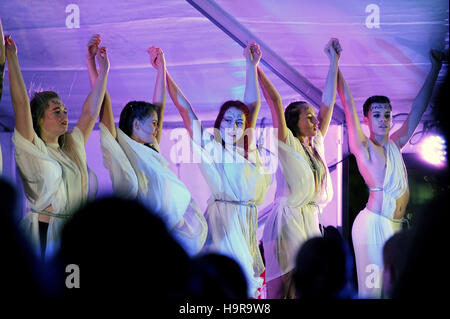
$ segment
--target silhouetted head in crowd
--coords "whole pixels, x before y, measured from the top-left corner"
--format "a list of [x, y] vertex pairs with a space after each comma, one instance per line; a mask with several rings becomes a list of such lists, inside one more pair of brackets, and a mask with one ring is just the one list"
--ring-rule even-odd
[[15, 219], [18, 200], [18, 195], [15, 188], [11, 184], [0, 177], [0, 215], [0, 289], [2, 292], [2, 296], [6, 296], [6, 300], [21, 300], [35, 298], [43, 295], [42, 285], [40, 281], [42, 279], [41, 272], [41, 268], [37, 259], [32, 253], [31, 248], [21, 232]]
[[347, 298], [351, 298], [355, 295], [350, 281], [353, 264], [348, 248], [344, 242], [332, 234], [331, 236], [325, 237], [318, 237], [307, 240], [300, 249], [297, 255], [296, 262], [296, 266], [293, 277], [296, 289], [296, 297], [301, 298], [342, 299]]
[[79, 267], [80, 277], [80, 289], [66, 289], [69, 296], [98, 297], [118, 300], [125, 298], [177, 300], [186, 298], [188, 274], [189, 269], [183, 265], [189, 265], [189, 259], [186, 253], [168, 232], [162, 220], [136, 201], [114, 198], [105, 198], [88, 204], [74, 215], [64, 227], [61, 240], [60, 260], [63, 272], [67, 265], [74, 264]]
[[247, 299], [247, 284], [245, 276], [239, 264], [229, 257], [214, 253], [210, 253], [198, 256], [193, 259], [192, 264], [193, 271], [190, 283], [190, 296], [194, 298], [203, 299]]
[[405, 266], [405, 262], [407, 255], [409, 251], [409, 247], [411, 239], [411, 235], [409, 230], [405, 230], [395, 234], [390, 238], [386, 242], [383, 248], [383, 295], [386, 297], [390, 297], [391, 295], [392, 286], [396, 281], [403, 270]]

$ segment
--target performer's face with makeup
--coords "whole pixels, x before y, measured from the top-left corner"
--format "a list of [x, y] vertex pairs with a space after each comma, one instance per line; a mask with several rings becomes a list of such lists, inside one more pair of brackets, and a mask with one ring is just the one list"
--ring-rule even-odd
[[135, 118], [133, 129], [133, 134], [137, 141], [146, 144], [151, 144], [157, 142], [156, 138], [158, 131], [158, 117], [157, 113], [153, 111], [148, 117], [140, 121]]
[[318, 127], [319, 129], [318, 124], [319, 124], [314, 111], [313, 107], [308, 104], [306, 104], [301, 106], [301, 109], [299, 117], [298, 126], [300, 133], [301, 136], [309, 137], [313, 137], [317, 135]]
[[364, 122], [368, 125], [370, 132], [376, 135], [384, 135], [388, 134], [391, 126], [392, 120], [392, 113], [391, 106], [387, 103], [372, 103], [367, 117], [364, 118]]
[[230, 144], [234, 143], [240, 139], [244, 133], [246, 120], [245, 115], [242, 111], [235, 107], [231, 107], [225, 112], [222, 120], [220, 126], [220, 131], [222, 138], [225, 142]]
[[45, 132], [46, 135], [58, 136], [62, 135], [67, 132], [68, 126], [68, 122], [67, 109], [59, 98], [54, 98], [49, 100], [47, 109], [45, 110], [43, 118], [40, 120], [40, 124], [41, 132]]

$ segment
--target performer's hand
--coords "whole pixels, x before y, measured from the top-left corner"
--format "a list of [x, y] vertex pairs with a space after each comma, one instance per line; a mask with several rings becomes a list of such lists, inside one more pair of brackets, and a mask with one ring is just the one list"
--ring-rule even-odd
[[246, 58], [246, 62], [251, 65], [257, 66], [261, 58], [262, 54], [262, 53], [259, 46], [256, 42], [251, 42], [244, 50], [244, 57]]
[[330, 62], [338, 62], [342, 49], [340, 45], [339, 40], [335, 38], [331, 38], [327, 44], [324, 49], [325, 54], [326, 53], [330, 60]]
[[98, 34], [94, 34], [90, 39], [87, 45], [87, 50], [86, 55], [87, 59], [94, 59], [98, 52], [99, 46], [101, 42], [101, 36]]
[[445, 59], [445, 54], [442, 52], [441, 51], [432, 49], [431, 51], [430, 49], [430, 59], [432, 63], [432, 65], [440, 69], [442, 65], [442, 63]]
[[150, 61], [153, 67], [159, 71], [163, 71], [165, 69], [166, 65], [165, 61], [164, 54], [161, 48], [158, 48], [154, 46], [151, 46], [147, 51], [150, 57]]
[[96, 56], [98, 65], [99, 65], [100, 71], [102, 73], [108, 72], [109, 70], [110, 65], [109, 61], [106, 47], [101, 47], [98, 52]]
[[6, 56], [12, 56], [17, 55], [17, 48], [15, 42], [12, 40], [10, 35], [8, 35], [4, 37], [5, 41], [5, 50]]

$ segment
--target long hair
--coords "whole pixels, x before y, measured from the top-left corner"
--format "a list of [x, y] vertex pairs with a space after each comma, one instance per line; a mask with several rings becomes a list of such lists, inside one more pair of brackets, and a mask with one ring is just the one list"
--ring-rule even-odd
[[153, 104], [143, 101], [129, 101], [123, 109], [120, 115], [119, 126], [120, 129], [131, 138], [133, 131], [133, 123], [135, 119], [140, 121], [144, 120], [148, 117], [151, 116], [152, 112], [156, 112], [158, 115], [158, 108]]
[[302, 110], [308, 103], [304, 101], [297, 101], [289, 104], [285, 110], [285, 118], [287, 127], [289, 128], [295, 137], [299, 137], [301, 134], [300, 130], [298, 127], [298, 123], [300, 116]]
[[[250, 121], [250, 110], [246, 104], [238, 100], [229, 100], [222, 104], [220, 108], [219, 112], [214, 124], [214, 137], [217, 142], [221, 142], [223, 146], [225, 146], [225, 142], [220, 132], [220, 126], [224, 116], [225, 112], [229, 109], [234, 107], [240, 110], [245, 116], [245, 124], [244, 131], [251, 126]], [[248, 136], [244, 133], [244, 144], [245, 158], [249, 157], [248, 156]]]
[[[297, 139], [302, 135], [298, 126], [299, 119], [302, 111], [308, 106], [308, 103], [304, 101], [297, 101], [289, 104], [285, 110], [285, 115], [286, 125]], [[320, 155], [314, 147], [314, 158], [318, 159], [325, 171], [326, 169], [326, 162], [323, 161]], [[320, 185], [324, 182], [323, 178], [326, 178], [326, 174], [324, 174], [321, 181], [316, 181], [317, 184]], [[307, 152], [305, 149], [305, 155]]]
[[[33, 97], [30, 102], [30, 106], [31, 112], [32, 117], [33, 127], [38, 137], [42, 139], [41, 134], [40, 120], [44, 118], [45, 112], [48, 109], [50, 100], [56, 98], [60, 99], [59, 95], [53, 91], [43, 91], [39, 92], [34, 92]], [[66, 155], [76, 164], [79, 169], [81, 173], [81, 179], [84, 199], [87, 195], [88, 183], [88, 175], [86, 170], [87, 168], [83, 161], [77, 154], [74, 148], [74, 142], [72, 136], [67, 132], [58, 137], [58, 143], [61, 148]]]
[[37, 135], [41, 138], [41, 128], [39, 122], [44, 118], [45, 112], [49, 106], [49, 100], [56, 98], [60, 98], [56, 92], [52, 91], [44, 91], [40, 92], [34, 92], [33, 97], [30, 102], [30, 106], [31, 112], [32, 117], [33, 127]]

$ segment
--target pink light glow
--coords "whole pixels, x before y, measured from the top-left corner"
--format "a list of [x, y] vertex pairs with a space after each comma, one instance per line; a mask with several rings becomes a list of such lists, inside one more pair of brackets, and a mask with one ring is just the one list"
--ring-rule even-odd
[[430, 136], [426, 138], [422, 141], [420, 149], [420, 153], [423, 159], [429, 163], [438, 166], [442, 166], [446, 164], [446, 148], [445, 141], [442, 137], [433, 135], [435, 136]]

